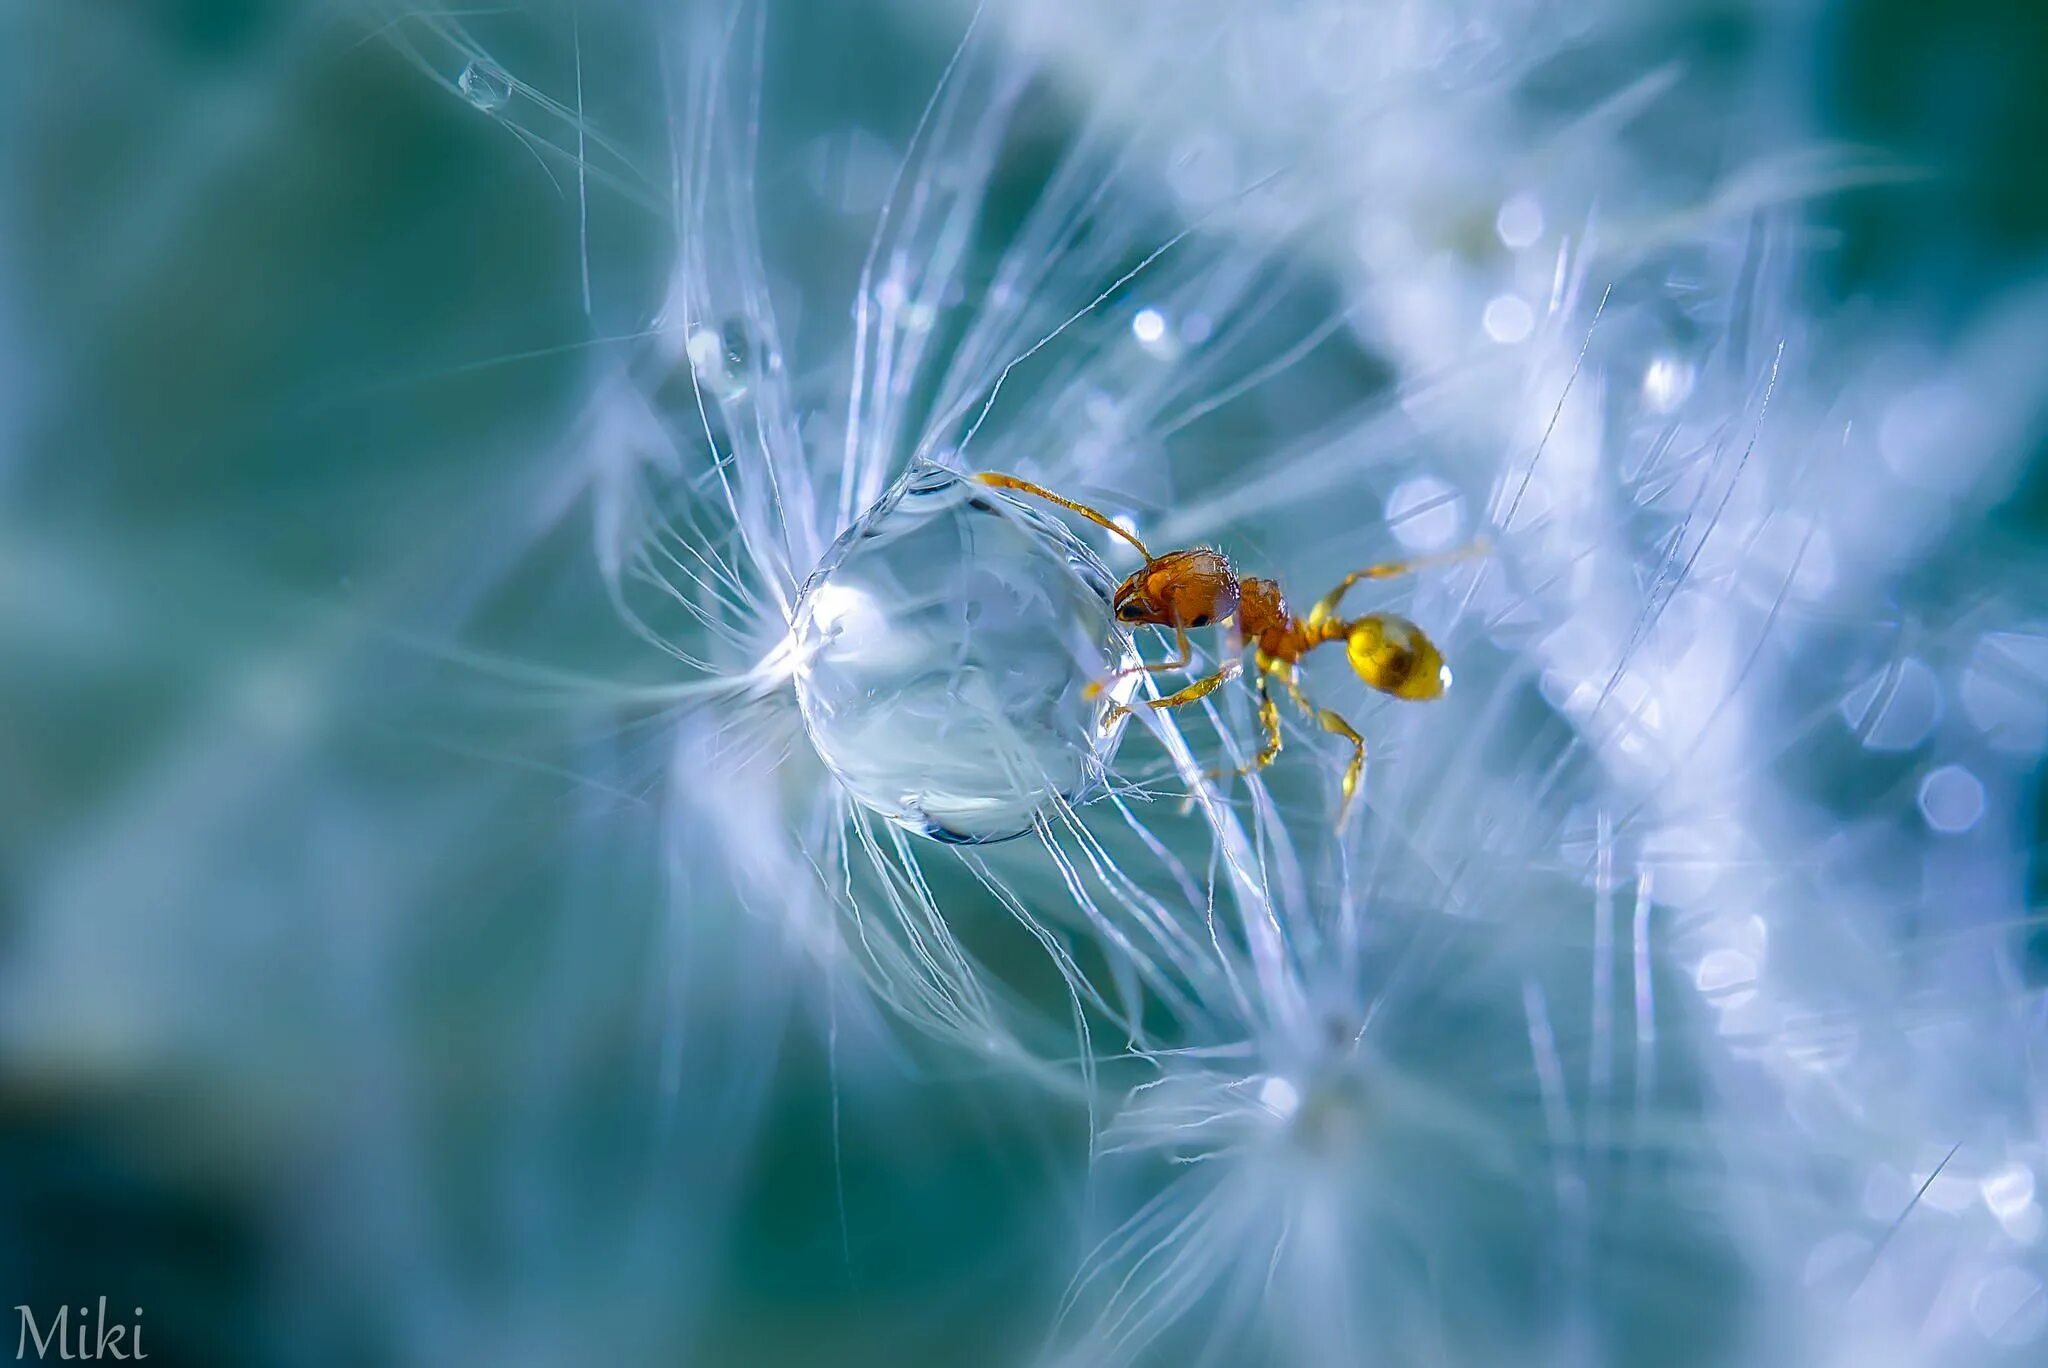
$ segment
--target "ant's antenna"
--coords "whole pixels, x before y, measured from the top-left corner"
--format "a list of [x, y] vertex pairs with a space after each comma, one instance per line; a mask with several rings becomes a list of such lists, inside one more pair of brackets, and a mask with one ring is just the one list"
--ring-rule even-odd
[[1054, 493], [1038, 485], [1013, 476], [992, 472], [980, 472], [972, 477], [979, 482], [993, 486], [1029, 493], [1051, 502], [1083, 517], [1129, 542], [1148, 563], [1154, 559], [1145, 544], [1133, 533], [1094, 509]]

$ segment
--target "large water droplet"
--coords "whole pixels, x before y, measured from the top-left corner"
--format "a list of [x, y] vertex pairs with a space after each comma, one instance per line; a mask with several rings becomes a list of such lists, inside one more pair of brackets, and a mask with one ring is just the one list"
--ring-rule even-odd
[[[795, 613], [796, 690], [810, 739], [826, 764], [857, 801], [910, 830], [956, 844], [996, 841], [1023, 834], [1056, 798], [1076, 803], [1101, 786], [1122, 722], [1103, 723], [1104, 699], [1084, 697], [1088, 685], [1132, 658], [1108, 608], [1113, 579], [1091, 550], [1063, 525], [952, 471], [921, 463], [839, 538], [806, 584]], [[1109, 691], [1123, 700], [1136, 690], [1128, 676]]]

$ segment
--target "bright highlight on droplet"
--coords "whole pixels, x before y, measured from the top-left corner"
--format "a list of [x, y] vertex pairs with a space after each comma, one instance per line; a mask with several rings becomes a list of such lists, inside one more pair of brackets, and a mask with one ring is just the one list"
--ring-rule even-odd
[[1985, 794], [1982, 784], [1972, 772], [1962, 766], [1951, 764], [1933, 770], [1921, 782], [1918, 801], [1923, 817], [1932, 829], [1947, 834], [1959, 834], [1973, 828], [1985, 811]]
[[1483, 325], [1487, 334], [1496, 342], [1505, 345], [1516, 344], [1526, 339], [1534, 329], [1534, 314], [1529, 305], [1516, 295], [1503, 295], [1493, 298], [1484, 308]]
[[1298, 1109], [1300, 1102], [1299, 1089], [1289, 1080], [1277, 1074], [1266, 1078], [1259, 1087], [1258, 1096], [1262, 1105], [1282, 1120], [1291, 1118]]
[[1655, 412], [1672, 412], [1689, 397], [1695, 385], [1695, 373], [1691, 364], [1676, 356], [1662, 355], [1652, 359], [1645, 369], [1642, 385], [1644, 402]]
[[686, 344], [686, 351], [693, 364], [701, 370], [722, 368], [724, 359], [721, 341], [717, 334], [707, 328], [698, 328], [691, 333]]
[[1991, 1173], [1981, 1182], [1981, 1192], [1987, 1208], [2002, 1220], [2009, 1220], [2033, 1205], [2036, 1191], [2036, 1180], [2032, 1169], [2023, 1164], [2011, 1163]]
[[1140, 343], [1150, 347], [1162, 342], [1166, 334], [1166, 321], [1160, 312], [1150, 307], [1139, 311], [1134, 317], [1131, 325], [1133, 334]]

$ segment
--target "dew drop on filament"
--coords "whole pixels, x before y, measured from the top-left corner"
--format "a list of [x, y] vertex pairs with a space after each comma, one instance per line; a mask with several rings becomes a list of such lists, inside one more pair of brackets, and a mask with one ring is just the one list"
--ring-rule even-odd
[[457, 84], [460, 93], [476, 108], [487, 113], [498, 113], [509, 103], [512, 91], [511, 79], [504, 71], [488, 61], [474, 60], [467, 64], [458, 77]]

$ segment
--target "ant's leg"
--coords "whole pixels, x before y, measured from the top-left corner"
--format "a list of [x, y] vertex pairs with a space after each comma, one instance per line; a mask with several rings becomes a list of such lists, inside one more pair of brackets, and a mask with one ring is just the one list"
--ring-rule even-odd
[[1234, 769], [1208, 772], [1207, 778], [1216, 779], [1240, 777], [1262, 769], [1271, 763], [1281, 751], [1282, 743], [1278, 707], [1269, 690], [1267, 673], [1261, 670], [1257, 683], [1259, 720], [1265, 739], [1261, 750], [1251, 761]]
[[1317, 627], [1334, 615], [1343, 596], [1360, 581], [1390, 579], [1443, 564], [1450, 563], [1484, 554], [1489, 547], [1483, 539], [1460, 549], [1439, 554], [1380, 563], [1348, 574], [1330, 591], [1314, 604], [1306, 620], [1309, 627]]
[[1353, 754], [1346, 767], [1341, 785], [1341, 799], [1337, 822], [1340, 827], [1344, 824], [1362, 774], [1366, 756], [1366, 744], [1363, 736], [1340, 715], [1332, 710], [1318, 707], [1307, 698], [1294, 675], [1285, 676], [1287, 688], [1295, 702], [1327, 731], [1349, 740], [1353, 747]]
[[[1184, 669], [1191, 663], [1192, 657], [1190, 643], [1184, 628], [1175, 627], [1176, 648], [1178, 655], [1176, 659], [1152, 664], [1141, 664], [1116, 671], [1099, 680], [1090, 681], [1084, 688], [1083, 697], [1090, 699], [1099, 696], [1107, 685], [1127, 675], [1170, 672]], [[1130, 711], [1116, 705], [1115, 711]]]
[[[1215, 673], [1199, 679], [1170, 695], [1146, 701], [1146, 705], [1156, 710], [1180, 707], [1200, 700], [1238, 675], [1242, 667], [1241, 661], [1234, 658], [1226, 661]], [[1132, 711], [1132, 707], [1113, 701], [1106, 710], [1104, 721], [1111, 721]]]
[[974, 475], [974, 479], [983, 484], [1030, 494], [1064, 508], [1090, 521], [1122, 538], [1133, 546], [1148, 562], [1153, 559], [1150, 552], [1136, 536], [1094, 508], [1057, 494], [1041, 486], [1010, 475], [993, 472], [982, 472]]
[[1237, 675], [1241, 669], [1241, 662], [1236, 659], [1227, 662], [1216, 672], [1199, 680], [1168, 696], [1148, 701], [1147, 705], [1155, 710], [1179, 707], [1200, 700]]

